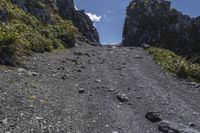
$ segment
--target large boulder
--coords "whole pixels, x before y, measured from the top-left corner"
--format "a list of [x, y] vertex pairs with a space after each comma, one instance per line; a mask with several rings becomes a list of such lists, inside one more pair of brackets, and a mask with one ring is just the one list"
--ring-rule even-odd
[[196, 51], [200, 50], [199, 42], [200, 35], [199, 31], [200, 31], [200, 18], [193, 19], [186, 15], [184, 15], [180, 12], [174, 9], [170, 8], [170, 2], [165, 0], [133, 0], [127, 8], [127, 13], [125, 21], [124, 29], [123, 34], [123, 46], [140, 46], [144, 43], [149, 44], [153, 46], [157, 46], [171, 49], [178, 52], [187, 54]]

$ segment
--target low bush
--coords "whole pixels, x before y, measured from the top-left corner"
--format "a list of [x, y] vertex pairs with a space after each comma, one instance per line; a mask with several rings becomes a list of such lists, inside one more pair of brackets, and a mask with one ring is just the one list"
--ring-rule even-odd
[[[1, 9], [6, 10], [7, 15], [8, 19], [6, 22], [0, 20], [0, 64], [11, 65], [15, 65], [20, 64], [21, 60], [20, 57], [23, 55], [29, 55], [33, 52], [41, 52], [50, 51], [53, 49], [68, 47], [70, 47], [74, 45], [76, 38], [79, 34], [78, 30], [74, 26], [71, 21], [67, 20], [63, 20], [56, 12], [49, 10], [53, 23], [49, 24], [44, 23], [37, 18], [32, 15], [33, 14], [28, 13], [16, 5], [12, 4], [10, 0], [0, 0], [0, 5]], [[30, 6], [35, 6], [43, 8], [42, 2], [36, 2]]]
[[186, 78], [192, 81], [196, 82], [200, 82], [200, 64], [194, 64], [191, 62], [169, 50], [165, 49], [152, 47], [152, 48], [147, 49], [148, 52], [153, 55], [154, 58], [156, 62], [160, 65], [162, 69], [167, 71], [173, 73], [182, 78]]

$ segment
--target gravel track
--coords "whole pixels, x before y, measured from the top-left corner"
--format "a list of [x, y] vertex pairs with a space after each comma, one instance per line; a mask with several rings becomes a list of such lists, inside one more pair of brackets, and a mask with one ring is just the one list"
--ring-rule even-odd
[[[141, 48], [128, 48], [112, 46], [95, 47], [87, 45], [77, 45], [76, 47], [68, 50], [58, 50], [51, 53], [36, 54], [26, 58], [23, 68], [0, 68], [0, 133], [159, 133], [157, 125], [145, 119], [145, 114], [149, 111], [160, 112], [162, 119], [187, 125], [194, 123], [196, 129], [199, 130], [200, 120], [200, 86], [177, 78], [160, 70], [159, 66], [154, 62], [153, 58], [149, 55]], [[119, 93], [123, 94], [127, 97], [126, 101], [120, 102], [117, 96]]]

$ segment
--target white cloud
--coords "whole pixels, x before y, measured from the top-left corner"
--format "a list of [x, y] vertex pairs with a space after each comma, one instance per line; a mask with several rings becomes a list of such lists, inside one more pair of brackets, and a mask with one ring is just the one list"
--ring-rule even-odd
[[106, 22], [111, 22], [113, 20], [110, 18], [105, 14], [103, 16], [103, 17]]
[[74, 6], [75, 9], [78, 10], [80, 10], [76, 7], [78, 6]]
[[107, 10], [106, 13], [109, 14], [114, 14], [114, 11], [111, 10]]
[[91, 20], [91, 21], [95, 22], [99, 22], [100, 21], [102, 17], [100, 16], [98, 16], [94, 13], [86, 13], [89, 17]]

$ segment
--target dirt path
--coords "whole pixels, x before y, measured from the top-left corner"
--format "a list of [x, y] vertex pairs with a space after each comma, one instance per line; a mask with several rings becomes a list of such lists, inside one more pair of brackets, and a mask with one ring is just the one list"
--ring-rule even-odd
[[[0, 133], [92, 133], [159, 133], [157, 124], [152, 123], [145, 118], [145, 114], [149, 111], [160, 112], [162, 119], [187, 125], [191, 124], [198, 125], [193, 128], [199, 129], [200, 121], [200, 87], [180, 80], [161, 71], [158, 65], [156, 65], [151, 57], [145, 53], [143, 49], [139, 48], [127, 48], [109, 47], [107, 46], [98, 48], [90, 46], [79, 46], [69, 50], [56, 51], [52, 53], [36, 54], [26, 60], [24, 68], [18, 68], [0, 69]], [[121, 102], [117, 95], [120, 93], [125, 95], [125, 100]]]

